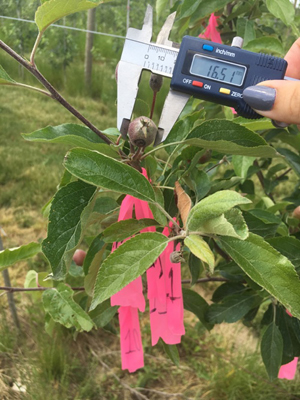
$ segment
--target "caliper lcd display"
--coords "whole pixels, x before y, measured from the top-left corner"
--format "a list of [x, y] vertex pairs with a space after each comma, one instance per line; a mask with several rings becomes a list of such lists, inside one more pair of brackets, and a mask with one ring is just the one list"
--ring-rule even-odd
[[246, 67], [240, 65], [225, 61], [216, 59], [211, 57], [207, 57], [199, 54], [195, 54], [193, 58], [192, 63], [190, 69], [190, 73], [197, 76], [207, 78], [218, 81], [237, 86], [242, 86], [246, 72]]

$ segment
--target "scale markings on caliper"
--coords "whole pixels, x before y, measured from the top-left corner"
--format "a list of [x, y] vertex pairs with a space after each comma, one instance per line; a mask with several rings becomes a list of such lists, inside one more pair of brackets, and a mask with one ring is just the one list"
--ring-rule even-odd
[[126, 39], [121, 59], [126, 62], [141, 66], [142, 68], [166, 77], [172, 77], [175, 64], [178, 54], [178, 49], [171, 50], [170, 48], [159, 45], [143, 43], [138, 41], [135, 41], [131, 39]]

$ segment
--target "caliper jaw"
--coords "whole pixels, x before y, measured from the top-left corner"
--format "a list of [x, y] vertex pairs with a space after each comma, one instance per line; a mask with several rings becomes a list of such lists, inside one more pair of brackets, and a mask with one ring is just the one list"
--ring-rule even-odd
[[[134, 107], [138, 92], [138, 87], [142, 72], [143, 67], [134, 63], [134, 58], [131, 62], [126, 59], [123, 52], [118, 66], [117, 75], [117, 126], [125, 140], [126, 138]], [[187, 102], [190, 96], [170, 89], [165, 101], [158, 127], [158, 133], [154, 145], [158, 145], [166, 138], [179, 116]], [[133, 41], [151, 44], [153, 19], [153, 8], [148, 4], [145, 16], [143, 26], [141, 30], [129, 28], [127, 32], [124, 47], [130, 45], [129, 41]], [[175, 19], [175, 13], [171, 13], [167, 18], [157, 38], [157, 44], [169, 47], [171, 49], [179, 46], [169, 40], [169, 35]]]
[[165, 140], [177, 120], [190, 97], [190, 95], [186, 94], [170, 89], [165, 101], [163, 108], [158, 126], [158, 132], [154, 144], [156, 146]]
[[[132, 63], [122, 61], [122, 56], [117, 68], [117, 126], [124, 138], [126, 138], [127, 133], [132, 114], [138, 91], [138, 87], [143, 67], [134, 64], [134, 59]], [[142, 29], [140, 30], [132, 28], [128, 29], [125, 40], [132, 40], [151, 44], [150, 43], [152, 37], [153, 15], [153, 8], [148, 4]]]

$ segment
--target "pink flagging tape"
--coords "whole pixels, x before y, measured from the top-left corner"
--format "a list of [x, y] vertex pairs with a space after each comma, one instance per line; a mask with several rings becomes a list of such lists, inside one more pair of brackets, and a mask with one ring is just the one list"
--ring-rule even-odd
[[121, 306], [119, 310], [120, 338], [121, 350], [122, 368], [123, 370], [128, 369], [129, 372], [134, 372], [138, 369], [144, 367], [144, 360], [143, 351], [140, 328], [138, 313], [137, 308], [133, 307], [127, 307]]

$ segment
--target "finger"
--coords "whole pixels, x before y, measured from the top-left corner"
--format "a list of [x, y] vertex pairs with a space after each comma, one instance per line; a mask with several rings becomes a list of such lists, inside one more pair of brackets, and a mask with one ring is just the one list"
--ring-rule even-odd
[[248, 104], [259, 114], [274, 120], [284, 122], [290, 124], [300, 124], [300, 82], [292, 81], [275, 80], [273, 81], [265, 81], [255, 86], [251, 86], [245, 89], [243, 93], [243, 98], [247, 104]]
[[286, 76], [291, 77], [296, 79], [300, 79], [300, 71], [299, 67], [300, 63], [300, 38], [294, 42], [294, 43], [284, 58], [288, 63], [287, 71], [286, 72]]

